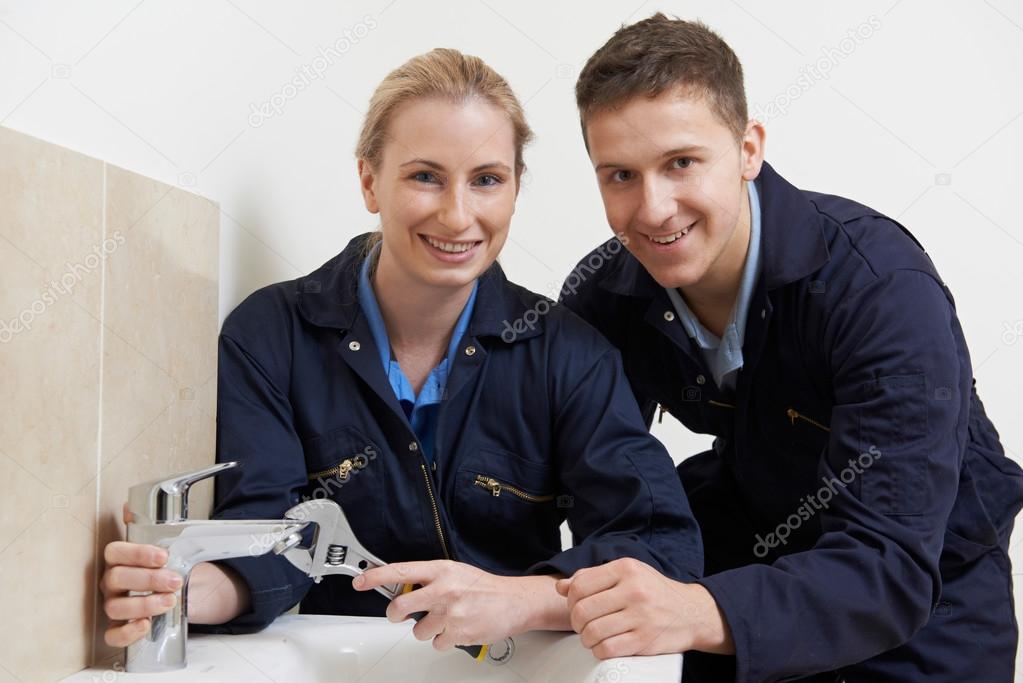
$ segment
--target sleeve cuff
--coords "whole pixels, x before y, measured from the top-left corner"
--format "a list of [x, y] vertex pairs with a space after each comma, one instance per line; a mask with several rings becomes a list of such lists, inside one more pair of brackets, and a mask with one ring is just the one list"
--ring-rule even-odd
[[735, 649], [735, 683], [743, 683], [752, 680], [750, 662], [751, 636], [748, 626], [741, 616], [741, 612], [736, 602], [732, 598], [736, 591], [744, 590], [732, 580], [728, 571], [701, 578], [696, 581], [710, 592], [722, 613], [731, 633]]

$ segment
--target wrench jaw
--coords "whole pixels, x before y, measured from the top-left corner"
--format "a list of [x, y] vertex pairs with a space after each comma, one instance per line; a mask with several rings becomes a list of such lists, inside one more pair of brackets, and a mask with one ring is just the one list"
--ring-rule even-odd
[[[284, 518], [310, 522], [316, 525], [311, 547], [300, 546], [301, 538], [297, 533], [282, 542], [278, 553], [283, 554], [295, 566], [319, 583], [325, 575], [340, 574], [355, 577], [370, 569], [387, 564], [371, 553], [360, 544], [340, 506], [332, 500], [317, 499], [304, 502], [289, 509]], [[401, 594], [403, 588], [399, 585], [384, 585], [374, 589], [391, 600]]]

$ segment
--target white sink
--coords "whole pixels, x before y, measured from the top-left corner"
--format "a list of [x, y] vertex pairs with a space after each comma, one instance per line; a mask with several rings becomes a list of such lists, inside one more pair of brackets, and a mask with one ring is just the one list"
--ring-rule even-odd
[[188, 667], [172, 673], [132, 674], [98, 668], [83, 671], [63, 680], [70, 683], [112, 680], [122, 683], [145, 681], [152, 683], [173, 683], [198, 680], [222, 683], [253, 683], [257, 681], [329, 683], [424, 682], [490, 681], [496, 683], [603, 683], [678, 682], [681, 676], [681, 654], [597, 660], [574, 633], [534, 632], [515, 636], [516, 650], [512, 660], [502, 665], [475, 662], [467, 653], [457, 650], [437, 653], [429, 643], [417, 641], [412, 634], [413, 621], [393, 624], [382, 618], [305, 615], [285, 615], [259, 633], [240, 636], [197, 634], [188, 637]]

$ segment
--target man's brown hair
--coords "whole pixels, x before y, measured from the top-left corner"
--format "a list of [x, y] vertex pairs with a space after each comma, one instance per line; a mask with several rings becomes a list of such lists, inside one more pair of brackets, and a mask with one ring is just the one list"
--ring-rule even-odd
[[748, 118], [741, 63], [733, 51], [721, 37], [701, 22], [669, 18], [660, 12], [648, 18], [621, 28], [591, 56], [582, 70], [576, 85], [576, 98], [586, 139], [586, 120], [595, 112], [621, 104], [637, 96], [656, 97], [668, 90], [678, 89], [682, 94], [705, 96], [714, 114], [740, 139], [744, 133]]

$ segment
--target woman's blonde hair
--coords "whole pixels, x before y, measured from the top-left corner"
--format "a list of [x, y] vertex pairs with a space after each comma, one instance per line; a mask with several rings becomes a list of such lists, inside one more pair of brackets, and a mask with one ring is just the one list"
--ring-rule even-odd
[[519, 101], [505, 79], [478, 57], [464, 54], [455, 49], [439, 48], [414, 57], [387, 75], [374, 92], [361, 131], [356, 150], [356, 157], [364, 160], [374, 167], [379, 167], [390, 121], [393, 113], [399, 106], [414, 99], [432, 97], [444, 98], [459, 102], [475, 98], [483, 99], [505, 112], [513, 126], [516, 151], [516, 176], [524, 170], [523, 149], [533, 136]]

